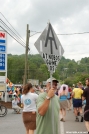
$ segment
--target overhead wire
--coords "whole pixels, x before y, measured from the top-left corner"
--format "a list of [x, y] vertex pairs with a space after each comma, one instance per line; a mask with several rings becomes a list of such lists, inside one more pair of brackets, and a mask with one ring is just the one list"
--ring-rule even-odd
[[[89, 34], [89, 32], [78, 32], [79, 33], [57, 34], [57, 35], [80, 35], [80, 34]], [[2, 16], [4, 17], [4, 18], [20, 37], [18, 37], [21, 41], [23, 40], [22, 37], [19, 35], [19, 33], [13, 28], [13, 26], [9, 23], [9, 21], [5, 18], [5, 16], [0, 12]], [[11, 35], [9, 32], [7, 32], [11, 37], [14, 38], [17, 42], [20, 43], [21, 45], [25, 47], [27, 46], [22, 45], [22, 43], [18, 41], [15, 37]], [[30, 36], [31, 37], [37, 34], [42, 33], [42, 32], [33, 31], [31, 30], [31, 32], [37, 32]], [[10, 28], [0, 19], [2, 21], [4, 26], [8, 27], [13, 32]], [[0, 26], [3, 30], [7, 31], [4, 28]], [[67, 45], [67, 46], [71, 46], [71, 45]], [[82, 54], [85, 54], [85, 53], [82, 53]], [[18, 36], [14, 33], [15, 35]], [[20, 39], [20, 37], [22, 38]], [[24, 42], [23, 43], [26, 44]], [[81, 45], [83, 45], [81, 44]], [[22, 40], [21, 40], [22, 39]]]
[[20, 37], [23, 41], [24, 41], [22, 37], [20, 35], [15, 29], [5, 17], [0, 11], [1, 14], [8, 23], [13, 29], [14, 30], [15, 30], [15, 31]]
[[[70, 53], [69, 51], [70, 54], [68, 54], [69, 53], [67, 52], [64, 53], [67, 53], [67, 55], [75, 55], [74, 53]], [[89, 54], [89, 52], [85, 53], [76, 53], [77, 56], [77, 54]]]
[[31, 37], [37, 34], [37, 33], [41, 33], [42, 32], [38, 32], [34, 33], [34, 34], [29, 37]]
[[[61, 34], [56, 34], [59, 35], [75, 35], [80, 34], [78, 35], [83, 34], [89, 34], [89, 32], [79, 32], [77, 33], [73, 33]], [[43, 32], [32, 31], [31, 29], [31, 32], [36, 32], [36, 33], [32, 35], [38, 34]]]
[[[20, 34], [14, 29], [13, 26], [9, 23], [9, 21], [5, 18], [5, 16], [0, 12], [1, 14], [8, 23], [13, 28], [14, 31], [11, 30], [11, 28], [6, 25], [6, 23], [3, 22], [0, 18], [1, 23], [4, 25], [4, 27], [6, 27], [6, 29], [5, 29], [2, 27], [2, 29], [4, 29], [5, 31], [7, 31], [6, 29], [9, 29], [10, 32], [11, 32], [11, 34], [9, 32], [7, 32], [11, 37], [14, 38], [17, 42], [20, 43], [23, 47], [26, 47], [26, 44], [24, 42], [23, 38], [20, 35]], [[13, 32], [14, 36], [13, 35], [11, 35]], [[28, 50], [30, 50], [28, 46]], [[15, 38], [14, 36], [16, 36]], [[18, 38], [17, 40], [16, 38]], [[14, 31], [16, 31], [14, 32]], [[17, 32], [15, 33], [15, 32]], [[16, 34], [16, 33], [18, 33]], [[19, 41], [18, 40], [19, 39]], [[0, 27], [1, 27], [1, 26]]]
[[[82, 45], [86, 46], [89, 45], [89, 44], [84, 45], [86, 44], [74, 44], [74, 46], [78, 45], [76, 46], [82, 46]], [[71, 46], [74, 47], [72, 45], [61, 45], [64, 46]], [[33, 45], [35, 43], [30, 42], [29, 43]]]
[[81, 32], [79, 33], [74, 33], [62, 34], [56, 34], [59, 35], [72, 35], [83, 34], [89, 34], [89, 32]]
[[1, 26], [0, 27], [5, 31], [14, 39], [20, 44], [24, 47], [26, 48], [26, 46], [25, 46], [14, 37], [5, 29]]
[[[89, 34], [89, 32], [79, 32], [77, 33], [73, 33], [61, 34], [56, 34], [59, 35], [69, 35], [82, 34]], [[1, 14], [4, 18], [10, 25], [16, 32], [21, 38], [22, 38], [19, 34], [13, 27], [10, 23], [0, 11]], [[43, 33], [42, 32], [38, 32], [36, 31], [30, 30], [30, 32], [36, 32], [36, 33], [30, 36], [30, 37], [39, 33]]]
[[11, 27], [8, 27], [0, 18], [0, 21], [6, 28], [7, 29], [13, 34], [14, 34], [14, 37], [15, 35], [17, 39], [18, 38], [26, 47], [26, 44], [20, 39], [21, 38], [17, 36], [19, 35], [17, 35], [9, 28]]

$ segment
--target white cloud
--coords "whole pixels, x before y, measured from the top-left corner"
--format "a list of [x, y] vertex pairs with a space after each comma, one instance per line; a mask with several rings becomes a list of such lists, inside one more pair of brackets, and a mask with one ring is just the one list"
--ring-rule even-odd
[[[78, 33], [82, 32], [89, 31], [88, 23], [89, 21], [89, 0], [54, 0], [29, 0], [18, 0], [13, 1], [11, 0], [4, 0], [3, 3], [1, 0], [0, 0], [0, 4], [2, 2], [2, 5], [0, 8], [0, 12], [4, 15], [11, 24], [21, 36], [25, 41], [26, 39], [26, 25], [29, 24], [29, 26], [30, 30], [37, 31], [37, 32], [42, 31], [44, 30], [46, 26], [49, 19], [56, 33], [58, 34], [65, 33], [63, 34], [70, 33]], [[88, 46], [89, 40], [88, 38], [89, 34], [84, 34], [76, 35], [78, 34], [74, 35], [58, 35], [58, 37], [65, 51], [64, 56], [67, 58], [72, 59], [79, 60], [84, 57], [88, 57], [89, 56], [88, 52], [89, 50]], [[23, 54], [25, 51], [24, 47], [23, 47], [10, 37], [8, 37], [8, 53], [17, 54]], [[32, 54], [38, 53], [34, 45], [35, 42], [40, 35], [41, 34], [36, 34], [29, 39], [30, 53], [34, 53]], [[10, 26], [1, 14], [0, 13], [0, 18], [9, 26]], [[31, 31], [31, 35], [33, 34]]]

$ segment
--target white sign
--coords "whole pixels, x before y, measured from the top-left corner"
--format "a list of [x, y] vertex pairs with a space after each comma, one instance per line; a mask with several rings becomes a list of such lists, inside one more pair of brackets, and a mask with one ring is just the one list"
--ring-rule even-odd
[[4, 76], [0, 76], [0, 83], [6, 83], [6, 77]]
[[6, 91], [6, 85], [4, 84], [0, 84], [0, 91]]
[[43, 85], [46, 85], [46, 81], [43, 81]]
[[48, 67], [48, 69], [51, 73], [55, 72], [55, 70], [64, 52], [63, 48], [57, 36], [50, 23], [49, 23], [47, 27], [42, 33], [38, 39], [35, 43], [35, 46], [44, 60]]
[[2, 31], [0, 31], [0, 44], [4, 44], [5, 46], [6, 42], [6, 32]]
[[33, 85], [39, 85], [39, 80], [33, 79], [29, 79], [28, 78], [27, 83], [31, 83]]
[[6, 37], [6, 32], [2, 31], [0, 31], [0, 72], [7, 72], [7, 47], [6, 42], [7, 44]]
[[5, 94], [5, 102], [7, 102], [7, 94], [6, 81], [5, 80], [6, 80], [7, 76], [7, 33], [4, 31], [0, 31], [0, 72], [5, 72], [5, 77], [4, 75], [5, 79], [4, 81], [4, 79], [2, 79], [0, 80], [0, 84], [4, 84], [5, 85], [0, 85], [0, 90], [2, 91], [6, 91]]

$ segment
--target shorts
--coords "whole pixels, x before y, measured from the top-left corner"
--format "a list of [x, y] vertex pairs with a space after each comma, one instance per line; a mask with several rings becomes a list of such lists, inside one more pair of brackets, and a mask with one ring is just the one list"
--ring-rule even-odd
[[62, 101], [60, 101], [60, 109], [67, 109], [68, 107], [68, 101], [66, 100]]
[[28, 130], [30, 129], [31, 130], [35, 130], [36, 128], [36, 111], [34, 114], [31, 112], [23, 112], [22, 116], [24, 125], [25, 125], [27, 131]]
[[84, 120], [89, 122], [89, 105], [86, 105], [84, 109]]
[[82, 99], [73, 99], [73, 107], [76, 108], [82, 107]]

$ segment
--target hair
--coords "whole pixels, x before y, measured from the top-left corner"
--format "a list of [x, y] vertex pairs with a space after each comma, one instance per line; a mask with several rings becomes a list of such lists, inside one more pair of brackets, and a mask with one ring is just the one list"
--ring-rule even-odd
[[25, 85], [23, 90], [23, 94], [25, 94], [26, 95], [32, 87], [33, 87], [31, 83], [29, 83]]
[[63, 90], [67, 89], [65, 88], [67, 87], [63, 86]]
[[89, 83], [89, 78], [84, 79], [87, 80], [88, 80]]

